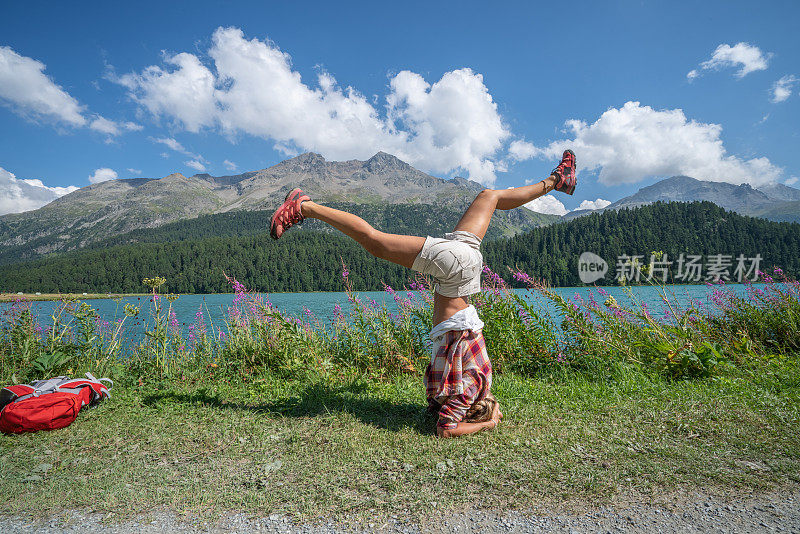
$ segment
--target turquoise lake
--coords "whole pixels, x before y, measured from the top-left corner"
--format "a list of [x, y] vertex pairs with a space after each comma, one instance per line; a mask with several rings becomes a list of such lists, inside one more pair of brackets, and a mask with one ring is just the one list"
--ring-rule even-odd
[[[314, 292], [310, 293], [273, 293], [266, 296], [283, 314], [302, 318], [310, 317], [312, 323], [330, 324], [334, 316], [334, 308], [338, 303], [346, 315], [350, 305], [344, 292]], [[214, 294], [210, 295], [181, 295], [172, 305], [184, 333], [196, 320], [196, 314], [202, 310], [205, 325], [225, 329], [225, 319], [234, 298], [234, 294]], [[142, 336], [142, 325], [136, 322], [147, 318], [148, 310], [151, 305], [149, 296], [123, 298], [118, 302], [111, 299], [101, 299], [87, 300], [103, 320], [113, 324], [117, 318], [123, 317], [123, 307], [126, 302], [142, 308], [138, 319], [126, 321], [125, 338], [138, 341]], [[684, 285], [680, 286], [667, 286], [667, 292], [673, 300], [685, 306], [694, 300], [703, 304], [707, 303], [714, 289], [705, 285]], [[598, 294], [599, 288], [615, 297], [623, 306], [629, 298], [624, 288], [616, 287], [593, 288], [587, 287], [566, 287], [553, 290], [566, 298], [574, 299], [579, 297], [587, 300], [594, 290], [594, 298], [601, 303], [606, 297]], [[649, 286], [632, 287], [634, 297], [647, 304], [655, 318], [663, 313], [663, 304], [657, 288]], [[363, 303], [370, 305], [385, 306], [390, 310], [396, 310], [396, 304], [391, 296], [384, 292], [361, 292], [357, 294]], [[38, 318], [42, 327], [51, 324], [50, 315], [59, 303], [48, 301], [30, 303], [32, 311]], [[543, 311], [554, 312], [552, 305], [541, 297], [522, 289], [515, 289], [516, 293], [533, 302]], [[744, 293], [746, 285], [728, 283], [727, 287], [739, 293]], [[11, 303], [0, 304], [0, 312], [8, 311]], [[406, 297], [413, 296], [415, 292], [399, 291], [400, 296]], [[763, 284], [753, 284], [754, 287], [763, 287]]]

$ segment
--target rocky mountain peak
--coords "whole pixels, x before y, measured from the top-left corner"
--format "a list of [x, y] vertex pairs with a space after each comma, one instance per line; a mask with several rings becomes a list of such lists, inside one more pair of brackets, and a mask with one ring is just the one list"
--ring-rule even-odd
[[379, 151], [365, 162], [365, 168], [370, 172], [374, 174], [381, 174], [389, 171], [405, 169], [409, 168], [410, 166], [395, 156], [381, 151]]
[[322, 163], [326, 161], [324, 157], [317, 153], [310, 152], [306, 152], [286, 161], [291, 162], [302, 163], [307, 164]]
[[321, 169], [327, 165], [325, 158], [319, 154], [311, 152], [307, 152], [281, 162], [270, 168], [279, 172], [287, 171], [292, 172], [312, 172]]

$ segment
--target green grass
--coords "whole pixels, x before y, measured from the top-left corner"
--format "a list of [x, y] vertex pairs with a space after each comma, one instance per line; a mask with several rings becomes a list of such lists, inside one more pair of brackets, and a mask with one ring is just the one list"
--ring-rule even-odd
[[[606, 502], [615, 497], [665, 494], [679, 488], [768, 490], [799, 481], [800, 473], [800, 368], [795, 361], [769, 364], [757, 375], [740, 374], [707, 381], [672, 381], [623, 365], [604, 378], [568, 372], [531, 379], [510, 374], [496, 376], [493, 390], [506, 416], [497, 431], [450, 441], [433, 437], [433, 419], [427, 415], [419, 376], [399, 376], [385, 381], [355, 377], [312, 377], [292, 380], [264, 379], [255, 383], [187, 382], [134, 384], [114, 390], [114, 398], [81, 415], [74, 425], [58, 431], [0, 438], [0, 494], [6, 495], [0, 513], [40, 516], [78, 507], [124, 517], [164, 507], [206, 518], [229, 510], [254, 514], [287, 513], [304, 519], [328, 517], [355, 519], [395, 514], [415, 519], [472, 505], [500, 509]], [[24, 481], [33, 474], [43, 477], [40, 481]]]

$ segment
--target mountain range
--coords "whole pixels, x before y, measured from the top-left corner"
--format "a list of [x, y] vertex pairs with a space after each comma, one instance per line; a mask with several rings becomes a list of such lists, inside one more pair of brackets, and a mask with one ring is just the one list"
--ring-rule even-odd
[[[379, 152], [365, 161], [327, 161], [319, 154], [307, 153], [284, 161], [266, 169], [229, 176], [216, 177], [205, 174], [190, 176], [175, 173], [159, 179], [117, 179], [87, 186], [62, 197], [39, 209], [0, 217], [0, 249], [4, 256], [21, 259], [82, 248], [118, 235], [204, 215], [275, 209], [294, 186], [313, 193], [315, 199], [324, 202], [379, 206], [402, 205], [425, 205], [436, 206], [448, 212], [463, 210], [483, 187], [476, 182], [459, 177], [448, 179], [434, 177], [418, 170], [390, 154]], [[522, 208], [499, 214], [493, 221], [495, 235], [510, 235], [552, 222], [558, 218]]]
[[563, 216], [562, 220], [569, 220], [598, 211], [615, 210], [638, 207], [657, 202], [683, 202], [710, 201], [725, 209], [744, 215], [759, 217], [778, 222], [800, 222], [800, 190], [781, 184], [770, 184], [756, 189], [747, 184], [735, 185], [727, 183], [704, 181], [686, 176], [673, 176], [641, 189], [637, 193], [614, 202], [602, 210], [576, 210]]
[[[100, 248], [116, 244], [157, 242], [224, 235], [253, 235], [266, 232], [271, 212], [294, 186], [310, 192], [314, 199], [357, 213], [383, 230], [397, 233], [424, 232], [434, 235], [450, 230], [463, 210], [483, 187], [479, 183], [459, 177], [447, 179], [431, 176], [384, 152], [379, 152], [367, 160], [327, 161], [317, 153], [306, 153], [261, 170], [219, 177], [199, 173], [188, 177], [176, 172], [160, 179], [141, 178], [113, 180], [87, 186], [62, 197], [39, 209], [0, 217], [0, 263], [9, 263], [88, 247]], [[600, 211], [639, 207], [657, 202], [684, 202], [709, 201], [727, 210], [780, 222], [800, 222], [800, 190], [781, 184], [772, 184], [755, 189], [750, 186], [698, 180], [687, 176], [675, 176], [643, 188], [633, 195], [620, 199], [602, 210], [576, 210], [562, 217], [537, 213], [526, 208], [496, 213], [486, 238], [510, 236], [559, 221], [565, 221]], [[309, 221], [304, 227], [317, 230], [328, 230], [316, 221]], [[189, 222], [206, 216], [195, 228]], [[254, 213], [249, 217], [236, 216], [243, 213]]]

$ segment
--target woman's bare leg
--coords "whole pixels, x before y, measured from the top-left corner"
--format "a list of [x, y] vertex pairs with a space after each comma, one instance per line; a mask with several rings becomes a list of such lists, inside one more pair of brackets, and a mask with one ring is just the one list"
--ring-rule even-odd
[[540, 197], [553, 190], [558, 180], [557, 176], [551, 175], [550, 177], [535, 184], [514, 188], [495, 190], [487, 189], [478, 194], [475, 199], [456, 225], [455, 230], [468, 231], [483, 239], [495, 209], [509, 210], [519, 207], [530, 201]]
[[320, 205], [312, 201], [306, 201], [301, 204], [301, 210], [304, 217], [322, 220], [355, 240], [365, 248], [370, 254], [411, 269], [415, 259], [420, 252], [425, 241], [423, 237], [392, 234], [381, 232], [359, 217], [350, 213]]
[[[510, 210], [518, 207], [553, 190], [557, 181], [556, 176], [552, 176], [536, 184], [516, 188], [500, 190], [485, 190], [478, 194], [475, 199], [456, 225], [455, 230], [468, 231], [483, 239], [495, 209]], [[464, 297], [446, 297], [435, 293], [433, 323], [435, 325], [445, 320], [469, 305]]]

